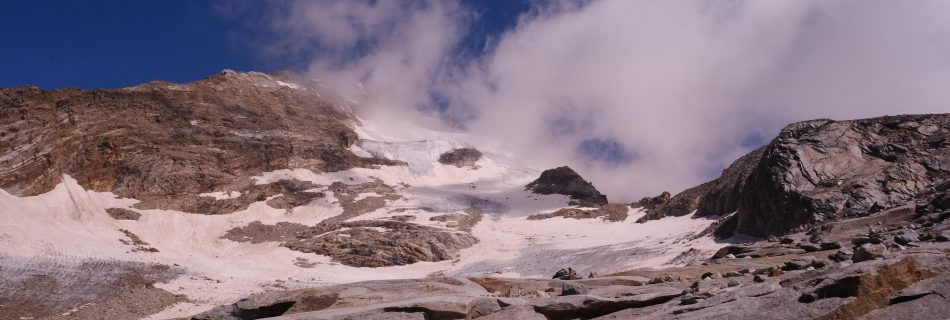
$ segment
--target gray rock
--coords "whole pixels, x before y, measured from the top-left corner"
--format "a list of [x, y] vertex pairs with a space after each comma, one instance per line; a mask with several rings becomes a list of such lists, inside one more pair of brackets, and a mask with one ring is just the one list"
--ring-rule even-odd
[[647, 293], [612, 299], [586, 295], [578, 295], [554, 297], [549, 300], [542, 301], [535, 305], [535, 311], [544, 315], [550, 319], [590, 318], [605, 315], [625, 309], [644, 307], [664, 303], [682, 295], [683, 291], [670, 288], [662, 289], [658, 288], [656, 292]]
[[820, 246], [822, 250], [831, 250], [840, 249], [842, 246], [840, 242], [834, 241], [832, 242], [821, 242]]
[[587, 287], [580, 283], [570, 282], [565, 282], [562, 286], [561, 296], [576, 295], [580, 295], [587, 294], [589, 291]]
[[935, 240], [941, 242], [945, 242], [950, 241], [950, 230], [943, 230], [945, 231], [941, 231], [935, 238]]
[[807, 252], [815, 252], [823, 250], [817, 245], [810, 243], [801, 243], [797, 246]]
[[838, 262], [848, 261], [852, 259], [852, 254], [849, 252], [839, 250], [835, 253], [827, 257], [833, 261]]
[[803, 270], [807, 268], [812, 266], [815, 262], [815, 258], [811, 256], [807, 256], [805, 257], [797, 258], [786, 262], [783, 269], [787, 271], [790, 270]]
[[495, 313], [501, 310], [501, 307], [496, 299], [484, 298], [479, 298], [474, 300], [470, 303], [470, 307], [466, 318], [476, 318], [486, 316], [490, 314]]
[[920, 235], [916, 231], [908, 229], [904, 229], [906, 230], [901, 230], [898, 234], [894, 236], [894, 241], [899, 244], [906, 245], [911, 243], [920, 241]]
[[856, 248], [854, 252], [852, 257], [852, 261], [856, 263], [859, 262], [883, 258], [887, 251], [887, 247], [882, 244], [869, 244], [864, 244]]

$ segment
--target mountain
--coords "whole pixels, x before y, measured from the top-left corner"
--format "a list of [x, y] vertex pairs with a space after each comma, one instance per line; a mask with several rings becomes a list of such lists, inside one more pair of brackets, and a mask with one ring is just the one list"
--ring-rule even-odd
[[224, 72], [185, 85], [156, 81], [123, 89], [43, 90], [33, 87], [0, 89], [0, 266], [0, 319], [73, 319], [252, 319], [278, 316], [287, 319], [419, 319], [730, 318], [939, 318], [947, 316], [950, 278], [950, 186], [948, 144], [950, 115], [914, 115], [843, 121], [817, 120], [788, 125], [773, 142], [737, 160], [717, 179], [672, 196], [668, 193], [632, 204], [612, 203], [572, 167], [532, 168], [503, 151], [472, 143], [464, 132], [435, 120], [404, 122], [361, 112], [361, 97], [350, 97], [291, 73]]

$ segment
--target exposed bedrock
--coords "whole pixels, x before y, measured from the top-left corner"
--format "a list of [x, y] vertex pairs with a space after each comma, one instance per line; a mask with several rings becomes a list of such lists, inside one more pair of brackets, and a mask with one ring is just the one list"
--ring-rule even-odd
[[899, 116], [847, 121], [818, 120], [796, 123], [788, 126], [769, 144], [756, 167], [740, 190], [737, 231], [752, 235], [762, 236], [784, 233], [802, 225], [847, 217], [865, 216], [887, 208], [903, 205], [929, 186], [950, 177], [950, 114], [935, 115]]
[[557, 194], [568, 196], [578, 204], [585, 206], [599, 206], [607, 204], [607, 197], [599, 192], [592, 184], [584, 179], [572, 169], [566, 166], [546, 170], [541, 173], [539, 178], [525, 186], [525, 190], [544, 195]]
[[680, 214], [695, 209], [698, 216], [736, 214], [734, 230], [757, 237], [783, 234], [827, 221], [865, 216], [915, 200], [919, 195], [950, 177], [950, 114], [892, 116], [848, 121], [816, 120], [795, 123], [788, 126], [769, 144], [740, 158], [725, 170], [720, 178], [667, 199], [651, 198], [643, 200], [639, 205], [648, 207], [647, 219]]
[[474, 166], [477, 161], [482, 158], [482, 153], [476, 149], [472, 148], [458, 148], [445, 153], [441, 154], [438, 161], [443, 164], [449, 165], [453, 165], [457, 167]]
[[266, 225], [259, 222], [253, 222], [247, 226], [231, 229], [223, 237], [234, 241], [256, 243], [275, 241], [292, 250], [329, 256], [335, 261], [351, 266], [360, 267], [377, 267], [412, 264], [418, 262], [432, 262], [456, 259], [460, 250], [475, 245], [479, 241], [470, 234], [405, 222], [385, 220], [363, 220], [334, 224], [335, 229], [327, 231], [325, 226], [320, 225], [311, 227], [299, 224], [282, 222], [275, 225]]
[[359, 166], [393, 163], [385, 160], [360, 158], [347, 149], [358, 137], [350, 126], [356, 121], [348, 110], [309, 89], [295, 89], [280, 85], [279, 77], [258, 73], [226, 72], [187, 84], [175, 84], [157, 81], [129, 88], [85, 90], [72, 89], [42, 90], [35, 87], [0, 89], [0, 106], [4, 115], [0, 120], [0, 188], [19, 196], [36, 195], [50, 190], [60, 181], [63, 174], [70, 174], [85, 188], [97, 191], [111, 191], [122, 197], [132, 197], [143, 201], [143, 206], [167, 208], [179, 197], [215, 191], [242, 191], [252, 184], [250, 177], [264, 172], [288, 168], [304, 168], [319, 172], [337, 171]]

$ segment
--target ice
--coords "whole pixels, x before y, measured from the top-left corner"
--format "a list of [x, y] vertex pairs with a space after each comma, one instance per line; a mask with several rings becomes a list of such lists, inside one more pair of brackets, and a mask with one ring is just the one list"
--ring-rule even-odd
[[382, 142], [370, 140], [359, 140], [357, 143], [360, 149], [375, 157], [401, 161], [406, 163], [413, 174], [420, 175], [426, 175], [430, 173], [433, 165], [439, 158], [441, 154], [464, 146], [460, 143], [455, 141], [443, 140], [429, 140], [406, 142]]

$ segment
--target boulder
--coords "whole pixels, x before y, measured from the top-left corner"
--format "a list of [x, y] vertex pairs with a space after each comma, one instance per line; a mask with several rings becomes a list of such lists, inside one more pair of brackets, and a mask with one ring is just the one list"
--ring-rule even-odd
[[561, 296], [588, 294], [589, 291], [587, 287], [580, 283], [570, 282], [565, 282], [562, 286]]
[[477, 298], [470, 303], [469, 312], [468, 310], [467, 318], [476, 318], [486, 316], [497, 312], [501, 310], [501, 307], [496, 299], [486, 298]]
[[550, 319], [561, 319], [590, 318], [605, 315], [629, 308], [638, 308], [661, 304], [683, 295], [683, 291], [672, 288], [656, 288], [656, 291], [617, 298], [605, 298], [588, 295], [575, 295], [554, 297], [548, 300], [540, 301], [535, 305], [535, 311], [544, 315]]
[[874, 244], [868, 243], [860, 246], [856, 248], [853, 254], [852, 261], [856, 263], [859, 262], [883, 258], [887, 251], [887, 247], [882, 244]]
[[916, 231], [908, 229], [904, 229], [899, 232], [894, 237], [895, 242], [902, 245], [906, 245], [911, 243], [920, 241], [920, 235]]
[[787, 271], [792, 270], [803, 270], [807, 268], [812, 267], [815, 263], [815, 258], [811, 256], [807, 256], [798, 258], [785, 262], [783, 270]]
[[852, 254], [849, 252], [839, 250], [833, 254], [828, 256], [829, 259], [833, 261], [838, 262], [848, 261], [852, 259]]
[[839, 249], [842, 247], [840, 242], [839, 242], [833, 241], [835, 242], [822, 242], [819, 247], [823, 250], [832, 250]]

